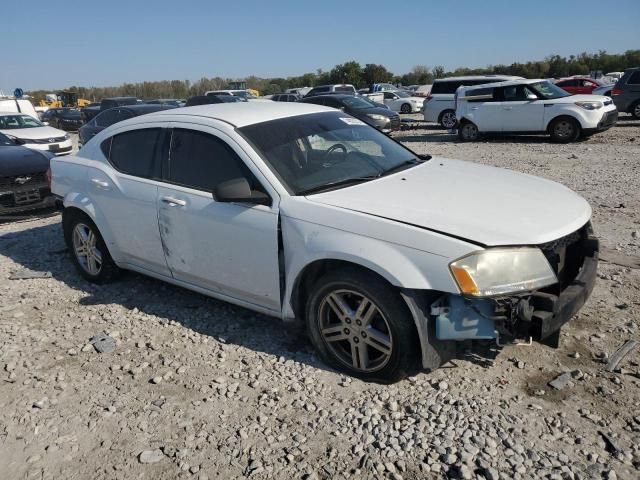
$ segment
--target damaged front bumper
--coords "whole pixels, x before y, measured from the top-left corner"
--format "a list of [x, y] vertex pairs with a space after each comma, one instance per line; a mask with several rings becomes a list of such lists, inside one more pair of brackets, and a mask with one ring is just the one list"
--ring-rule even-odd
[[588, 223], [580, 230], [548, 244], [539, 246], [556, 272], [559, 280], [557, 284], [538, 290], [506, 296], [486, 298], [472, 298], [454, 294], [403, 289], [401, 293], [415, 321], [422, 350], [422, 364], [425, 369], [434, 370], [455, 357], [457, 341], [474, 340], [493, 340], [502, 342], [524, 340], [534, 340], [553, 347], [558, 347], [561, 329], [585, 304], [595, 285], [599, 250], [599, 242], [592, 234], [591, 228]]
[[431, 316], [435, 319], [436, 337], [441, 340], [495, 339], [499, 338], [522, 339], [530, 339], [557, 347], [561, 327], [571, 319], [583, 306], [592, 292], [596, 280], [598, 257], [598, 240], [588, 233], [575, 248], [579, 248], [581, 263], [577, 268], [577, 273], [572, 279], [568, 279], [565, 284], [517, 295], [483, 299], [471, 298], [449, 294], [442, 296], [431, 305]]

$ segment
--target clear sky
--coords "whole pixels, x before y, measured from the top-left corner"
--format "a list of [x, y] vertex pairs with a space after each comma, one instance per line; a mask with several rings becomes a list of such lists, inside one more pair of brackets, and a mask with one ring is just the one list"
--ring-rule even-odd
[[0, 8], [3, 51], [0, 69], [0, 89], [8, 93], [18, 86], [27, 89], [52, 89], [70, 86], [105, 86], [147, 80], [180, 79], [196, 80], [204, 76], [241, 77], [253, 74], [263, 77], [301, 75], [353, 59], [361, 63], [381, 63], [396, 74], [406, 73], [415, 65], [442, 65], [448, 69], [541, 59], [553, 52], [562, 55], [604, 49], [611, 53], [640, 48], [640, 0], [542, 0], [534, 1], [508, 0], [404, 1], [316, 0], [312, 2], [282, 0], [210, 1], [200, 0], [93, 0], [52, 2], [39, 0], [12, 3], [4, 0]]

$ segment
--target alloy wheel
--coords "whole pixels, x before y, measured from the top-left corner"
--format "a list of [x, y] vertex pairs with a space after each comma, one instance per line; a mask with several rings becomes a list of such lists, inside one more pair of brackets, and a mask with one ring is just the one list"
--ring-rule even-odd
[[454, 128], [456, 126], [457, 120], [454, 112], [445, 112], [442, 117], [441, 122], [444, 127], [448, 129]]
[[478, 130], [475, 124], [468, 122], [461, 127], [461, 134], [463, 139], [468, 141], [472, 141], [477, 140], [478, 136]]
[[565, 120], [558, 122], [554, 127], [554, 132], [557, 137], [563, 139], [572, 138], [575, 133], [575, 128], [572, 122]]
[[361, 372], [373, 372], [381, 369], [389, 362], [393, 349], [393, 340], [390, 327], [384, 315], [374, 301], [361, 293], [351, 290], [344, 289], [333, 291], [326, 295], [320, 304], [319, 311], [319, 329], [323, 340], [332, 354], [342, 363], [351, 368]]
[[102, 267], [102, 254], [97, 247], [97, 237], [90, 227], [83, 223], [79, 223], [74, 226], [72, 238], [74, 253], [81, 267], [89, 274], [93, 276], [98, 276]]

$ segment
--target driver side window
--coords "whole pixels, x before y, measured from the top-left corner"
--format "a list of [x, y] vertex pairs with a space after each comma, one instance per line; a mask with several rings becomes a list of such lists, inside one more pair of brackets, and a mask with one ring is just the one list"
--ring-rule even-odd
[[169, 182], [204, 191], [213, 192], [218, 184], [232, 179], [241, 178], [247, 179], [252, 190], [264, 191], [243, 161], [226, 142], [210, 134], [200, 131], [175, 128], [172, 134], [168, 169], [166, 177]]

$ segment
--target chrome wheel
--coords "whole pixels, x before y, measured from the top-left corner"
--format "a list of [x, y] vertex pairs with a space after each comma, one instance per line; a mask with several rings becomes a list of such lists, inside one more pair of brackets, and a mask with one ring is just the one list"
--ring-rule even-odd
[[477, 126], [473, 123], [467, 122], [461, 128], [460, 132], [463, 140], [468, 141], [474, 141], [478, 139], [478, 130]]
[[382, 369], [388, 362], [391, 356], [393, 348], [393, 339], [389, 325], [385, 317], [375, 303], [363, 294], [350, 290], [334, 290], [324, 297], [319, 308], [319, 329], [323, 340], [332, 354], [343, 364], [361, 372], [371, 372]]
[[83, 223], [79, 223], [74, 226], [72, 238], [74, 253], [81, 267], [89, 274], [96, 277], [100, 273], [102, 266], [102, 254], [97, 247], [97, 237], [90, 227]]
[[448, 129], [451, 129], [455, 127], [457, 123], [457, 118], [456, 120], [455, 112], [451, 111], [447, 111], [442, 115], [441, 122], [442, 126]]
[[554, 129], [554, 133], [557, 138], [562, 139], [570, 139], [574, 137], [575, 133], [575, 128], [574, 124], [570, 121], [566, 120], [561, 120], [555, 124]]

